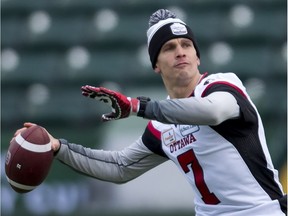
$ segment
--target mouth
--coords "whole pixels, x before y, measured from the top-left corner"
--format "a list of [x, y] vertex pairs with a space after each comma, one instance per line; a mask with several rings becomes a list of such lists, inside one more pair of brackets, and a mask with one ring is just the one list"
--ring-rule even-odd
[[184, 67], [188, 65], [188, 62], [179, 62], [175, 64], [175, 67], [178, 68]]

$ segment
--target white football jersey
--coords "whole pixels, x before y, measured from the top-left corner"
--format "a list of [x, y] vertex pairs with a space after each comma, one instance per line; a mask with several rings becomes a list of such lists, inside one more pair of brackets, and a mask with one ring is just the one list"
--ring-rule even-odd
[[216, 126], [198, 125], [164, 124], [154, 120], [149, 122], [147, 127], [142, 137], [143, 143], [153, 152], [168, 158], [174, 162], [193, 188], [195, 193], [195, 209], [197, 216], [216, 215], [238, 216], [263, 215], [286, 215], [281, 210], [282, 206], [278, 203], [284, 202], [282, 187], [279, 181], [277, 172], [274, 168], [272, 162], [267, 146], [262, 122], [257, 110], [247, 93], [242, 83], [234, 73], [218, 73], [203, 78], [190, 97], [204, 97], [216, 91], [225, 91], [230, 93], [235, 97], [240, 108], [241, 115], [240, 118], [227, 120]]

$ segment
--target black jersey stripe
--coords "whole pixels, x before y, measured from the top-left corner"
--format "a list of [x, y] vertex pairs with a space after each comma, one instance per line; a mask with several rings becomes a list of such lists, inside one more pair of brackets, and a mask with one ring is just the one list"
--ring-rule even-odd
[[147, 126], [143, 135], [142, 136], [142, 141], [147, 148], [156, 154], [157, 154], [164, 157], [168, 158], [166, 154], [164, 152], [162, 148], [161, 137], [161, 136], [160, 132], [156, 130], [153, 126], [151, 121], [150, 120]]
[[265, 154], [262, 148], [258, 132], [259, 125], [257, 112], [252, 105], [243, 92], [238, 90], [240, 88], [235, 88], [231, 85], [227, 85], [223, 83], [215, 83], [214, 85], [210, 85], [203, 96], [207, 96], [213, 92], [220, 91], [225, 91], [231, 93], [236, 99], [241, 111], [241, 117], [237, 119], [231, 119], [224, 122], [219, 125], [215, 126], [211, 126], [214, 130], [234, 145], [245, 162], [256, 180], [259, 184], [270, 197], [272, 200], [276, 199], [280, 199], [283, 195], [281, 190], [276, 182], [274, 178], [274, 174], [271, 170], [267, 168], [267, 163], [266, 159]]

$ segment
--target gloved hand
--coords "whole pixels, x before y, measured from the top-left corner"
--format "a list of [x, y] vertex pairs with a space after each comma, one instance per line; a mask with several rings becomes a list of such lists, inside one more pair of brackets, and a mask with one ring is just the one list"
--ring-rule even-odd
[[126, 96], [118, 92], [104, 88], [105, 87], [95, 87], [87, 85], [81, 87], [82, 93], [82, 95], [101, 101], [108, 104], [112, 107], [112, 111], [111, 113], [107, 113], [102, 115], [102, 120], [105, 121], [115, 120], [128, 117], [130, 115], [137, 115], [137, 114], [139, 110], [140, 103], [139, 99], [135, 98], [126, 97]]

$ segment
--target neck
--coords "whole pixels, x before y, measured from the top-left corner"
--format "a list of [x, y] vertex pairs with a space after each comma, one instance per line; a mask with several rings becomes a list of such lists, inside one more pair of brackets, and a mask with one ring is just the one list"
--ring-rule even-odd
[[168, 88], [166, 87], [168, 94], [171, 99], [176, 98], [186, 98], [190, 96], [198, 84], [201, 79], [202, 75], [200, 73], [196, 75], [194, 79], [193, 79], [187, 85], [175, 86], [171, 87], [173, 88]]

